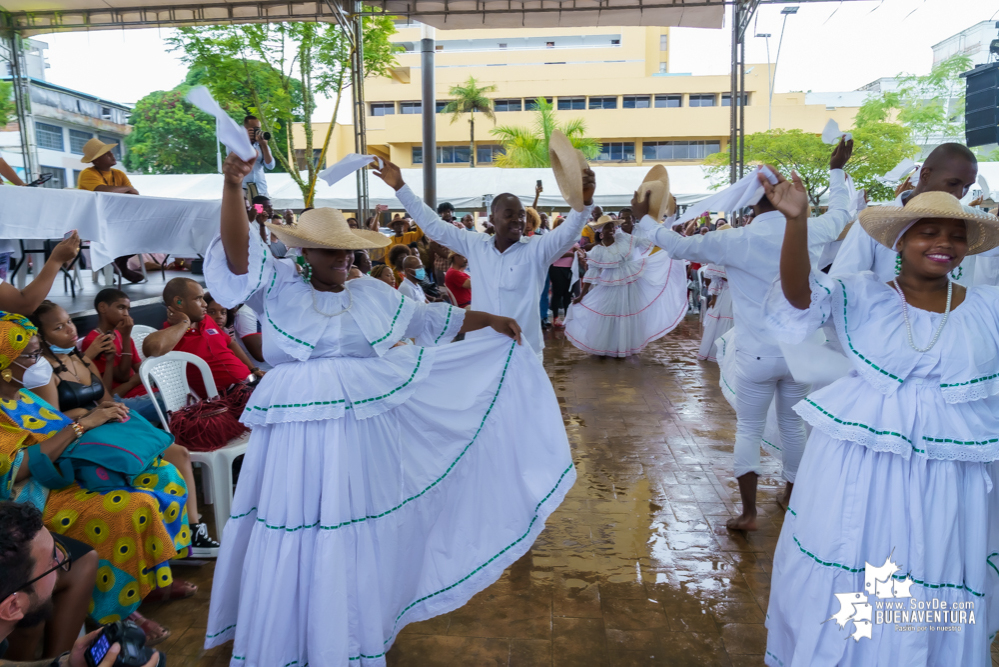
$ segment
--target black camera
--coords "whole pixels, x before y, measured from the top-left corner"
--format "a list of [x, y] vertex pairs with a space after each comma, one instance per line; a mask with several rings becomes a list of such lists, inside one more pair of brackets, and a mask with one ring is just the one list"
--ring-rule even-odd
[[[120, 646], [120, 652], [114, 663], [114, 667], [143, 667], [157, 651], [145, 646], [146, 637], [144, 632], [135, 624], [128, 620], [112, 623], [104, 626], [101, 633], [86, 651], [85, 658], [88, 667], [97, 667], [115, 642]], [[160, 653], [158, 667], [165, 667], [166, 663], [164, 654]]]
[[271, 137], [271, 133], [267, 132], [262, 132], [258, 128], [255, 133], [258, 139], [262, 138], [267, 141], [270, 141]]

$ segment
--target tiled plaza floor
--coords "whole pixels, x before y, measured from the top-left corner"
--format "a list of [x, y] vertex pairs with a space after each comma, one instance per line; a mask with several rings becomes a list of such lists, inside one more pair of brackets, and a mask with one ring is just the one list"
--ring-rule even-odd
[[[581, 353], [556, 334], [547, 341], [546, 365], [561, 403], [579, 479], [531, 550], [490, 587], [452, 613], [406, 627], [388, 656], [390, 667], [481, 666], [539, 667], [725, 666], [762, 665], [766, 636], [763, 624], [769, 593], [772, 556], [783, 518], [774, 500], [781, 484], [774, 459], [764, 455], [765, 475], [760, 478], [760, 531], [748, 536], [727, 532], [724, 521], [737, 514], [738, 492], [731, 471], [735, 416], [718, 389], [718, 366], [694, 360], [699, 341], [698, 322], [689, 318], [680, 328], [639, 355], [623, 360], [597, 358]], [[171, 628], [174, 634], [162, 645], [171, 666], [221, 667], [228, 664], [232, 644], [203, 652], [212, 564], [197, 569], [177, 568], [176, 575], [197, 582], [202, 590], [192, 599], [143, 607], [142, 612]]]

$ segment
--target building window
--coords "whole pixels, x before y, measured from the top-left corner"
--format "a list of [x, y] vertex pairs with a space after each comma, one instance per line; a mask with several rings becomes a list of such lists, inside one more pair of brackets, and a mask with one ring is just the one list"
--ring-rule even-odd
[[620, 45], [621, 41], [620, 39], [612, 39], [611, 41], [611, 45]]
[[[532, 98], [525, 101], [525, 110], [530, 111], [536, 110], [538, 107], [536, 103], [536, 98]], [[551, 105], [553, 98], [549, 97], [545, 98], [547, 103]]]
[[419, 147], [415, 146], [412, 149], [412, 164], [423, 164], [422, 154], [422, 146]]
[[51, 174], [52, 178], [41, 187], [56, 189], [62, 189], [66, 187], [66, 182], [65, 169], [57, 167], [41, 166], [39, 170], [41, 175], [47, 174]]
[[98, 139], [105, 144], [115, 144], [113, 149], [111, 151], [117, 159], [121, 159], [121, 139], [113, 136], [98, 135]]
[[378, 116], [395, 115], [395, 102], [388, 102], [386, 103], [371, 103], [370, 106], [371, 116]]
[[435, 45], [435, 51], [437, 51], [439, 52], [444, 50], [444, 46], [442, 45]]
[[73, 187], [78, 187], [79, 179], [79, 177], [82, 172], [82, 170], [73, 170]]
[[63, 152], [64, 148], [63, 132], [61, 127], [40, 122], [36, 122], [35, 126], [36, 130], [36, 142], [39, 148], [43, 148]]
[[451, 101], [445, 100], [436, 100], [436, 113], [441, 113], [449, 103]]
[[668, 73], [668, 65], [666, 62], [662, 62], [660, 63], [659, 64], [659, 70], [658, 70], [660, 74], [664, 74]]
[[622, 108], [627, 109], [641, 109], [650, 108], [650, 96], [624, 96], [622, 99]]
[[631, 162], [635, 161], [634, 142], [615, 142], [613, 143], [603, 143], [601, 147], [601, 153], [597, 156], [596, 161], [624, 161]]
[[507, 43], [499, 43], [498, 45], [499, 49], [507, 49], [508, 46]]
[[689, 107], [711, 107], [716, 106], [716, 98], [714, 94], [691, 94], [689, 97]]
[[[468, 145], [461, 145], [457, 146], [437, 146], [437, 164], [442, 164], [469, 163], [470, 150]], [[412, 149], [412, 160], [413, 164], [423, 164], [423, 152], [421, 147], [414, 146]]]
[[500, 112], [501, 111], [522, 111], [522, 99], [498, 99], [494, 101], [494, 111]]
[[91, 133], [72, 129], [69, 130], [70, 144], [70, 152], [79, 155], [84, 155], [84, 145], [94, 136]]
[[682, 95], [655, 95], [655, 108], [678, 108], [682, 106]]
[[557, 106], [558, 110], [581, 110], [586, 108], [585, 105], [586, 101], [584, 97], [559, 97]]
[[617, 109], [617, 97], [590, 97], [588, 107], [590, 109]]
[[720, 141], [677, 141], [643, 142], [643, 160], [653, 161], [676, 160], [702, 159], [711, 154], [720, 152]]
[[417, 115], [421, 114], [422, 104], [421, 102], [399, 102], [400, 109], [399, 110], [401, 115]]
[[664, 52], [668, 50], [668, 35], [662, 34], [660, 37], [660, 51]]
[[[731, 93], [723, 93], [721, 96], [721, 106], [726, 107], [731, 106]], [[748, 105], [748, 94], [744, 93], [742, 96], [742, 106]]]
[[476, 162], [479, 164], [483, 164], [492, 163], [497, 156], [505, 154], [505, 151], [501, 145], [489, 145], [481, 146], [476, 146]]
[[546, 42], [546, 48], [555, 48], [555, 42]]

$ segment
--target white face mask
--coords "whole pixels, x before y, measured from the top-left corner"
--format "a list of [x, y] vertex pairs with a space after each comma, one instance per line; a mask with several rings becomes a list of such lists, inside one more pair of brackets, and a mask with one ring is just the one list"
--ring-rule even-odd
[[48, 384], [53, 374], [53, 369], [49, 362], [43, 358], [39, 358], [36, 362], [29, 367], [27, 367], [17, 362], [13, 362], [25, 370], [21, 383], [27, 389], [39, 388]]

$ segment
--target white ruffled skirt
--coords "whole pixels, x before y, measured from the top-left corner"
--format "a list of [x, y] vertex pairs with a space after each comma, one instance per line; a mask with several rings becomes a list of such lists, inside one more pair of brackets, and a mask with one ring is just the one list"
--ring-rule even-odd
[[[617, 357], [624, 357], [639, 353], [651, 342], [663, 337], [678, 325], [687, 311], [685, 268], [683, 261], [672, 261], [666, 253], [657, 253], [625, 264], [620, 271], [612, 272], [604, 271], [601, 280], [610, 275], [611, 281], [594, 283], [582, 301], [571, 305], [565, 320], [565, 336], [577, 348], [594, 355]], [[627, 271], [635, 271], [629, 275], [616, 276]]]
[[717, 340], [734, 326], [734, 322], [730, 288], [724, 288], [717, 298], [715, 305], [706, 312], [704, 321], [701, 345], [697, 357], [697, 359], [718, 362]]
[[[435, 348], [432, 369], [404, 402], [378, 414], [358, 419], [350, 408], [341, 417], [254, 425], [215, 573], [205, 648], [235, 640], [231, 665], [251, 667], [306, 665], [371, 667], [385, 665], [385, 655], [403, 626], [454, 610], [497, 579], [504, 569], [527, 551], [576, 478], [558, 405], [546, 375], [529, 347], [515, 345], [497, 334]], [[340, 377], [362, 376], [387, 359], [337, 359]], [[323, 383], [306, 361], [300, 365], [301, 383]]]

